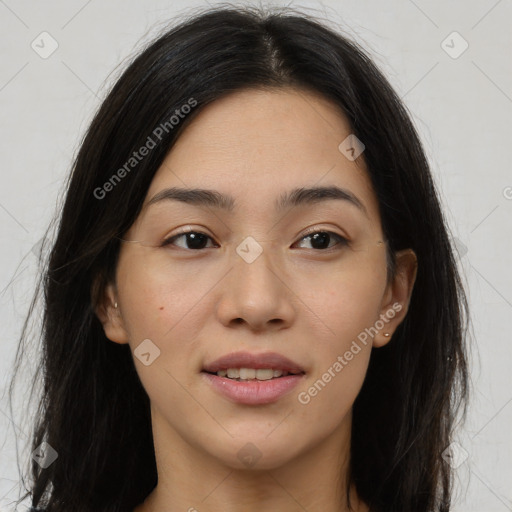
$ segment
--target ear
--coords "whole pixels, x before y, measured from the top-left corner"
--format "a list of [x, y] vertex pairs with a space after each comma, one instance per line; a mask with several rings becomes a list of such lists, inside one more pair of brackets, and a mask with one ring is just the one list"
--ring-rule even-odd
[[[406, 249], [395, 253], [396, 259], [396, 267], [395, 276], [387, 286], [384, 295], [380, 315], [380, 319], [384, 326], [374, 337], [373, 344], [374, 347], [380, 347], [386, 345], [391, 339], [393, 334], [397, 328], [404, 319], [407, 313], [417, 273], [417, 258], [415, 253], [410, 249]], [[378, 326], [379, 321], [375, 322]]]
[[120, 344], [124, 344], [128, 343], [128, 334], [125, 328], [125, 324], [121, 314], [121, 308], [117, 296], [115, 284], [109, 283], [103, 287], [103, 290], [98, 298], [95, 308], [96, 315], [102, 324], [106, 337], [112, 341]]

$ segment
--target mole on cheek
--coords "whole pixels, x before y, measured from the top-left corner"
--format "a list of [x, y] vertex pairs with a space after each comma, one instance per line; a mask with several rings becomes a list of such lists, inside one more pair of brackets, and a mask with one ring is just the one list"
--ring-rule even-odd
[[158, 308], [160, 309], [158, 310], [162, 310], [165, 308], [162, 306]]

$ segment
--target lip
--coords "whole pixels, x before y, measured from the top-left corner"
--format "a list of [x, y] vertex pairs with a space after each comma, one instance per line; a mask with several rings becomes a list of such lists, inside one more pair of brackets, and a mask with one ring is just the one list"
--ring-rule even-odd
[[276, 402], [285, 395], [289, 393], [305, 376], [304, 374], [290, 375], [266, 381], [259, 381], [255, 379], [246, 381], [238, 381], [208, 373], [202, 372], [202, 376], [213, 389], [235, 403], [250, 405], [259, 405], [268, 404]]
[[289, 373], [305, 373], [303, 368], [293, 361], [282, 355], [275, 352], [268, 352], [257, 354], [246, 352], [235, 352], [221, 357], [211, 363], [207, 364], [203, 367], [203, 372], [215, 373], [220, 370], [226, 370], [232, 368], [272, 369], [286, 371]]
[[[202, 376], [205, 380], [214, 390], [234, 403], [250, 405], [260, 405], [274, 403], [287, 394], [305, 378], [305, 371], [299, 364], [280, 354], [273, 352], [268, 352], [257, 354], [246, 352], [235, 352], [221, 357], [211, 363], [205, 365], [202, 371]], [[216, 371], [229, 369], [230, 368], [244, 368], [281, 370], [290, 373], [290, 375], [264, 381], [253, 379], [245, 381], [238, 381], [216, 375]]]

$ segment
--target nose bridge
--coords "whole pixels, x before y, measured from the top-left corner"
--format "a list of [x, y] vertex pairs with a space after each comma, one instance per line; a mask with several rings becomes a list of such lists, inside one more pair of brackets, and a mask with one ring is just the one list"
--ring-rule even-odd
[[289, 322], [293, 314], [293, 309], [289, 295], [289, 291], [280, 274], [279, 256], [271, 248], [272, 243], [260, 243], [249, 235], [236, 247], [233, 259], [233, 269], [230, 273], [229, 284], [223, 290], [218, 310], [223, 322], [227, 323], [231, 321], [242, 319], [254, 328], [260, 328], [268, 322], [279, 320]]
[[273, 249], [271, 241], [259, 242], [252, 236], [248, 236], [235, 248], [236, 256], [234, 259], [235, 267], [235, 285], [239, 284], [245, 289], [248, 285], [250, 290], [256, 287], [252, 292], [267, 291], [270, 299], [272, 294], [278, 290], [272, 290], [277, 287], [275, 281], [281, 282], [276, 276], [279, 272], [279, 267], [278, 256]]

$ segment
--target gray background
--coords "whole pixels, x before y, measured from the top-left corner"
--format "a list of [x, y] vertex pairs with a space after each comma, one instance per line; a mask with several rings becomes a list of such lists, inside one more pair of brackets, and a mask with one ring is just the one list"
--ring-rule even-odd
[[[510, 161], [512, 99], [511, 0], [452, 1], [394, 0], [335, 1], [288, 3], [309, 9], [310, 14], [329, 19], [368, 50], [404, 99], [425, 144], [450, 225], [460, 252], [460, 264], [468, 289], [473, 318], [474, 343], [472, 362], [473, 395], [467, 424], [458, 434], [457, 459], [458, 469], [456, 512], [503, 512], [512, 509], [512, 446], [510, 433], [512, 421], [512, 388], [509, 380], [512, 346], [508, 321], [512, 316], [511, 232], [512, 180]], [[21, 464], [31, 456], [25, 442], [31, 426], [27, 416], [16, 405], [12, 415], [5, 395], [18, 339], [38, 270], [34, 251], [55, 211], [72, 158], [93, 114], [119, 70], [112, 71], [164, 26], [169, 19], [205, 2], [67, 0], [37, 1], [0, 0], [0, 37], [2, 64], [0, 71], [0, 103], [2, 109], [0, 215], [0, 302], [1, 306], [0, 413], [0, 511], [12, 510], [11, 501], [18, 496], [18, 477], [14, 431], [18, 434]], [[40, 53], [51, 49], [51, 38], [40, 33], [47, 31], [59, 46], [53, 54], [44, 59], [31, 47], [32, 41]], [[34, 368], [26, 367], [26, 380]], [[469, 46], [461, 55], [465, 40]]]

